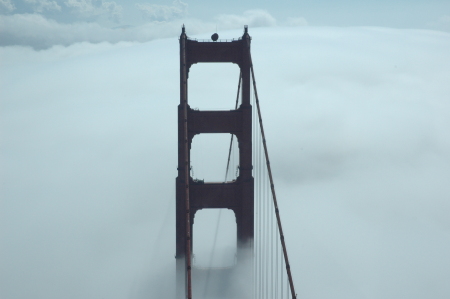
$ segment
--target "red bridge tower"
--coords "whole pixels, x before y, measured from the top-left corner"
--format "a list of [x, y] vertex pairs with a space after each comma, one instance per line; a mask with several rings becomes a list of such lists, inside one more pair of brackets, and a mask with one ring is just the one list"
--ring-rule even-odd
[[[186, 36], [184, 25], [180, 38], [180, 104], [178, 108], [178, 175], [176, 179], [176, 248], [177, 270], [177, 299], [182, 298], [184, 291], [189, 299], [191, 293], [189, 289], [191, 276], [192, 229], [195, 213], [199, 210], [206, 208], [224, 208], [232, 210], [235, 214], [237, 225], [237, 264], [243, 261], [246, 255], [252, 254], [252, 244], [254, 233], [254, 180], [252, 174], [252, 107], [250, 101], [250, 81], [251, 69], [250, 46], [251, 39], [246, 26], [243, 36], [237, 40], [229, 41], [199, 41], [190, 39]], [[188, 103], [188, 78], [190, 66], [197, 63], [236, 63], [240, 68], [242, 82], [241, 96], [242, 104], [236, 110], [220, 111], [206, 111], [192, 110]], [[204, 133], [227, 133], [234, 134], [238, 141], [239, 149], [239, 175], [235, 181], [222, 183], [209, 182], [199, 183], [194, 181], [190, 175], [190, 152], [192, 141], [195, 135]]]

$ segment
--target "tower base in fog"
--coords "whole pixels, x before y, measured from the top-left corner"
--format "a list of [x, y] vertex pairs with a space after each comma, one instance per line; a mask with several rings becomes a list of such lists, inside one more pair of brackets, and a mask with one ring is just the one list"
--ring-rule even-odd
[[[241, 257], [247, 256], [241, 262], [229, 267], [216, 267], [210, 268], [193, 266], [192, 271], [192, 290], [193, 298], [198, 299], [252, 299], [253, 289], [253, 261], [251, 251], [247, 249], [246, 253], [240, 253]], [[177, 259], [177, 299], [185, 298], [185, 282], [184, 259]]]

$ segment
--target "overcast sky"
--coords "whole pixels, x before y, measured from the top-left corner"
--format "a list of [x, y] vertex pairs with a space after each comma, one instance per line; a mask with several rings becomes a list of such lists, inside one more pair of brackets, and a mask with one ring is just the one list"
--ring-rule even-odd
[[[244, 23], [250, 26], [253, 58], [269, 149], [298, 298], [450, 298], [450, 259], [450, 99], [450, 13], [448, 1], [343, 2], [340, 7], [331, 2], [235, 3], [234, 8], [197, 2], [61, 1], [0, 1], [0, 202], [0, 299], [56, 298], [162, 298], [173, 292], [175, 237], [176, 117], [179, 94], [178, 35], [184, 22], [191, 37], [208, 38], [217, 27], [222, 38], [240, 37]], [[229, 108], [233, 106], [238, 76], [237, 65], [193, 65], [190, 74], [190, 103], [194, 108]], [[193, 139], [195, 177], [216, 179], [223, 176], [224, 167], [210, 167], [222, 154], [229, 135]]]
[[0, 0], [0, 45], [29, 45], [37, 49], [49, 47], [56, 44], [68, 45], [75, 42], [88, 41], [93, 42], [108, 41], [112, 42], [125, 41], [148, 41], [156, 38], [177, 36], [181, 22], [190, 27], [190, 34], [194, 34], [215, 31], [223, 32], [227, 30], [240, 28], [245, 24], [253, 27], [270, 26], [380, 26], [385, 27], [450, 31], [450, 2], [445, 0], [381, 1], [372, 0], [364, 1], [349, 0], [343, 1], [293, 1], [289, 0], [275, 1], [240, 1], [232, 0], [212, 3], [198, 0], [184, 2], [180, 0], [170, 1], [142, 1], [68, 0]]
[[402, 0], [396, 1], [378, 0], [357, 1], [353, 0], [337, 1], [295, 1], [291, 0], [273, 1], [239, 1], [233, 0], [213, 3], [200, 0], [183, 1], [177, 0], [136, 1], [72, 0], [24, 0], [20, 1], [2, 0], [0, 3], [3, 14], [38, 13], [63, 23], [71, 23], [77, 21], [99, 21], [106, 25], [114, 23], [121, 25], [134, 25], [141, 24], [147, 21], [165, 21], [182, 18], [192, 18], [207, 21], [214, 21], [217, 16], [224, 14], [238, 15], [247, 10], [260, 9], [268, 11], [280, 22], [284, 22], [288, 18], [304, 17], [311, 25], [330, 26], [383, 26], [407, 28], [424, 28], [439, 27], [438, 23], [448, 21], [450, 4], [444, 0], [414, 0], [410, 1]]

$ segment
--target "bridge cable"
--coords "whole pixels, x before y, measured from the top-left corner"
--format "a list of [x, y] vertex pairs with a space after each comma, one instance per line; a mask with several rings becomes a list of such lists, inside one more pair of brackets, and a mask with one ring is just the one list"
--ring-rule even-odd
[[[265, 292], [266, 296], [264, 297], [268, 298], [269, 293], [268, 290], [269, 282], [268, 284], [269, 276], [269, 263], [267, 262], [269, 259], [269, 241], [270, 243], [268, 231], [269, 231], [269, 225], [268, 221], [265, 221], [265, 241], [266, 239], [265, 248], [265, 280], [266, 280], [265, 287]], [[269, 200], [267, 194], [267, 169], [263, 167], [262, 167], [264, 175], [263, 176], [263, 187], [265, 207], [265, 215], [266, 213], [265, 219], [269, 219], [269, 213], [270, 215], [269, 208], [270, 208], [269, 204]], [[263, 156], [262, 154], [261, 159], [262, 160], [263, 160]], [[263, 165], [263, 161], [261, 162]]]
[[[216, 246], [217, 239], [220, 220], [221, 219], [221, 215], [222, 209], [221, 211], [220, 209], [219, 214], [217, 221], [212, 250], [209, 264], [211, 268], [211, 266]], [[228, 175], [230, 160], [233, 142], [233, 138], [234, 136], [232, 133], [230, 143], [228, 157], [225, 176], [224, 181], [224, 183], [226, 183]], [[237, 109], [239, 101], [239, 96], [242, 78], [242, 73], [240, 73], [239, 78], [237, 93], [235, 105], [235, 110]], [[210, 275], [211, 274], [211, 270], [209, 267], [207, 274], [204, 290], [203, 294], [203, 298], [206, 298], [207, 287], [208, 287]]]
[[263, 140], [263, 145], [268, 174], [269, 176], [271, 192], [276, 215], [281, 244], [282, 244], [283, 253], [286, 265], [286, 270], [288, 278], [288, 283], [290, 288], [290, 292], [292, 296], [292, 298], [296, 298], [296, 295], [294, 287], [289, 261], [286, 247], [280, 218], [278, 205], [274, 186], [272, 173], [270, 164], [266, 142], [264, 130], [262, 121], [261, 112], [257, 91], [251, 54], [250, 55], [250, 62], [253, 84], [256, 100], [258, 115], [259, 122], [260, 126], [261, 136]]
[[[262, 176], [260, 164], [261, 151], [260, 142], [260, 134], [255, 133], [256, 144], [256, 154], [255, 161], [257, 172], [256, 171], [257, 185], [257, 200], [259, 204], [259, 221], [258, 225], [259, 231], [258, 245], [259, 255], [259, 284], [258, 288], [259, 296], [256, 298], [263, 298], [264, 293], [262, 289], [264, 276], [263, 267], [264, 249], [263, 245], [264, 237], [263, 231], [264, 203], [262, 200], [262, 190], [261, 186], [262, 180], [261, 181]], [[255, 131], [256, 133], [257, 128], [256, 115], [256, 109], [252, 109], [255, 111], [255, 118], [254, 116], [255, 124]]]
[[[271, 298], [275, 298], [273, 293], [274, 291], [274, 244], [277, 240], [274, 240], [274, 214], [272, 209], [271, 208], [270, 215], [270, 254], [271, 258], [270, 262], [271, 284]], [[269, 185], [268, 187], [268, 194], [269, 206], [270, 204], [270, 198], [271, 198], [270, 194]]]
[[[232, 147], [234, 135], [232, 133], [231, 135], [230, 145], [229, 149], [227, 165], [226, 170], [224, 182], [226, 182], [229, 169], [230, 160]], [[237, 94], [235, 106], [235, 110], [236, 110], [238, 106], [240, 87], [241, 85], [242, 73], [240, 73], [239, 78], [239, 80]]]
[[259, 147], [259, 154], [260, 184], [260, 198], [262, 205], [262, 235], [261, 239], [262, 245], [262, 285], [261, 287], [262, 299], [266, 299], [265, 296], [267, 294], [265, 291], [265, 287], [267, 284], [266, 277], [267, 279], [266, 260], [267, 254], [265, 245], [267, 241], [267, 236], [265, 228], [266, 211], [265, 192], [264, 168], [261, 167], [261, 160], [262, 156], [261, 151], [261, 147]]
[[[257, 182], [255, 173], [257, 172], [254, 166], [253, 169], [254, 183], [255, 189], [254, 193], [255, 203], [255, 234], [252, 246], [254, 250], [253, 276], [253, 291], [252, 289], [253, 294], [252, 298], [254, 299], [259, 298], [258, 293], [258, 285], [259, 279], [258, 281], [259, 275], [258, 271], [259, 269], [258, 265], [259, 259], [258, 247], [259, 237], [259, 219], [260, 215], [259, 210], [259, 202], [257, 199], [257, 190], [256, 186]], [[256, 110], [252, 109], [252, 144], [256, 146], [256, 130], [255, 115], [255, 111]], [[252, 154], [252, 165], [256, 165], [256, 150]], [[254, 95], [252, 92], [251, 97], [251, 103], [253, 107], [254, 101]]]
[[[256, 216], [256, 234], [255, 238], [256, 242], [255, 251], [256, 260], [255, 265], [255, 299], [264, 299], [264, 293], [262, 289], [263, 285], [263, 263], [262, 265], [264, 251], [263, 240], [263, 234], [262, 230], [264, 213], [263, 208], [264, 206], [262, 200], [261, 176], [260, 157], [261, 152], [260, 149], [260, 135], [258, 131], [256, 119], [256, 109], [252, 109], [253, 131], [253, 135], [254, 153], [253, 158], [255, 185], [255, 198], [257, 215]], [[255, 100], [254, 93], [252, 93], [252, 106], [255, 106]]]
[[[257, 167], [258, 159], [258, 153], [257, 148], [258, 144], [257, 139], [258, 141], [258, 135], [256, 129], [256, 121], [255, 123], [256, 116], [255, 111], [256, 110], [252, 109], [252, 119], [253, 123], [252, 127], [253, 131], [253, 144], [255, 145], [253, 159], [254, 170], [255, 184], [255, 200], [257, 207], [256, 212], [257, 210], [256, 221], [257, 225], [256, 236], [256, 244], [255, 248], [256, 252], [255, 275], [255, 284], [254, 286], [255, 290], [255, 294], [254, 298], [260, 298], [260, 290], [261, 270], [260, 259], [261, 254], [260, 241], [260, 228], [261, 208], [261, 204], [259, 198], [259, 183], [258, 178], [259, 180], [258, 172], [259, 168]], [[252, 106], [254, 103], [254, 94], [252, 94]]]
[[[261, 149], [261, 145], [258, 148], [258, 158], [259, 180], [259, 199], [261, 203], [261, 208], [262, 212], [261, 217], [261, 272], [262, 270], [261, 277], [261, 283], [260, 290], [262, 299], [265, 299], [265, 294], [264, 287], [266, 283], [265, 278], [266, 280], [265, 262], [266, 254], [265, 245], [266, 239], [265, 226], [265, 222], [264, 220], [266, 216], [266, 206], [264, 198], [264, 170], [261, 166], [261, 156], [262, 158]], [[259, 133], [258, 135], [261, 142], [261, 137]]]

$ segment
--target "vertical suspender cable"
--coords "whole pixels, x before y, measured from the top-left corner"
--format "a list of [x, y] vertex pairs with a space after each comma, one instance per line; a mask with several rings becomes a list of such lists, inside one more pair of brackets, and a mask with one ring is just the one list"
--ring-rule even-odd
[[[259, 160], [260, 166], [259, 164], [261, 171], [261, 200], [263, 204], [263, 220], [262, 224], [263, 242], [263, 248], [262, 246], [263, 254], [262, 264], [263, 268], [263, 297], [261, 298], [265, 299], [267, 294], [266, 289], [265, 290], [267, 283], [267, 271], [266, 267], [267, 263], [266, 264], [267, 257], [266, 244], [267, 242], [266, 223], [267, 207], [265, 197], [265, 176], [264, 169], [262, 166], [262, 155], [260, 152], [260, 162]], [[260, 150], [261, 152], [261, 147]]]
[[[283, 288], [284, 290], [283, 280], [284, 274], [284, 270], [283, 272], [281, 268], [281, 279], [280, 285], [281, 293], [281, 298], [283, 299], [284, 297]], [[281, 256], [281, 265], [280, 265], [282, 268], [283, 263], [283, 259]]]
[[[256, 259], [257, 275], [256, 290], [256, 294], [255, 299], [260, 297], [259, 293], [260, 277], [260, 268], [259, 264], [260, 256], [260, 216], [261, 218], [260, 209], [261, 207], [258, 198], [258, 179], [257, 156], [257, 130], [255, 122], [255, 111], [253, 108], [253, 114], [252, 119], [253, 123], [254, 141], [254, 148], [253, 146], [254, 153], [254, 157], [253, 169], [255, 184], [255, 200], [257, 203], [257, 208], [258, 214], [256, 227], [256, 236], [257, 234], [256, 243]], [[252, 107], [254, 103], [253, 100]]]
[[[260, 136], [258, 128], [256, 126], [255, 130], [257, 131], [257, 174], [258, 189], [257, 187], [258, 193], [258, 200], [260, 204], [260, 220], [259, 229], [260, 233], [259, 250], [260, 254], [259, 263], [260, 279], [259, 288], [260, 298], [263, 298], [263, 289], [262, 291], [263, 283], [263, 274], [264, 276], [263, 267], [263, 263], [264, 253], [263, 249], [264, 233], [263, 227], [264, 213], [264, 205], [261, 194], [262, 192], [261, 183], [262, 183], [261, 179], [262, 177], [260, 163], [261, 150], [260, 143]], [[256, 110], [255, 115], [256, 117]]]
[[[261, 218], [260, 229], [261, 233], [260, 248], [261, 253], [260, 264], [261, 277], [260, 280], [261, 281], [260, 286], [260, 290], [261, 298], [264, 299], [264, 294], [263, 290], [264, 282], [264, 253], [265, 255], [264, 246], [265, 237], [264, 230], [264, 218], [265, 214], [264, 211], [265, 205], [263, 200], [262, 191], [262, 170], [260, 166], [261, 149], [259, 145], [258, 147], [257, 167], [258, 169], [258, 194], [259, 192], [258, 199], [261, 204]], [[258, 132], [258, 146], [260, 141], [259, 129]]]
[[[259, 181], [259, 177], [258, 154], [258, 143], [259, 137], [258, 128], [255, 121], [255, 136], [256, 134], [255, 141], [255, 170], [256, 186], [257, 184], [256, 191], [257, 195], [256, 199], [258, 202], [259, 207], [258, 208], [259, 212], [258, 233], [258, 294], [259, 294], [258, 298], [261, 298], [262, 270], [261, 264], [262, 258], [261, 244], [262, 240], [262, 225], [261, 227], [262, 219], [262, 204], [259, 197], [260, 188]], [[255, 120], [256, 118], [256, 109], [253, 108], [255, 112]]]
[[[255, 146], [252, 146], [252, 164], [253, 168], [252, 171], [252, 175], [254, 178], [254, 192], [255, 212], [254, 227], [255, 231], [254, 240], [254, 265], [253, 263], [255, 276], [254, 290], [254, 294], [253, 299], [258, 298], [258, 288], [257, 290], [258, 282], [258, 260], [259, 256], [258, 249], [259, 236], [258, 234], [259, 212], [259, 204], [257, 200], [257, 196], [256, 167], [255, 169], [256, 155]], [[252, 145], [256, 145], [256, 135], [254, 121], [254, 112], [252, 109]], [[253, 97], [251, 103], [253, 106]]]
[[293, 283], [290, 266], [287, 253], [280, 217], [279, 212], [278, 205], [275, 192], [273, 180], [269, 158], [268, 153], [265, 137], [262, 120], [259, 102], [256, 86], [256, 84], [251, 56], [250, 55], [251, 71], [256, 101], [259, 121], [262, 138], [268, 173], [269, 175], [270, 185], [272, 193], [273, 202], [275, 210], [280, 238], [283, 250], [286, 266], [286, 270], [291, 293], [293, 299], [296, 298], [296, 295]]
[[[258, 211], [258, 206], [256, 201], [254, 201], [255, 212], [254, 225], [255, 230], [253, 244], [253, 279], [252, 288], [253, 286], [252, 295], [252, 299], [256, 299], [256, 291], [257, 271], [257, 265], [256, 261], [257, 257], [256, 251], [257, 249], [255, 240], [257, 239], [257, 235]], [[253, 146], [255, 143], [254, 120], [253, 118], [254, 116], [254, 112], [252, 109], [252, 144]], [[255, 165], [254, 160], [254, 147], [252, 146], [252, 165], [254, 166]], [[254, 167], [252, 169], [252, 176], [255, 177], [254, 172]], [[253, 98], [251, 95], [251, 105], [253, 105]], [[254, 196], [255, 198], [255, 194], [254, 192]]]
[[[266, 224], [266, 231], [265, 233], [267, 237], [266, 238], [266, 257], [265, 261], [266, 265], [266, 298], [270, 298], [269, 288], [270, 282], [270, 271], [269, 269], [270, 265], [269, 261], [270, 261], [270, 228], [270, 208], [268, 192], [267, 171], [268, 170], [264, 167], [262, 168], [265, 170], [264, 179], [264, 190], [266, 205], [266, 216], [265, 220]], [[262, 158], [262, 165], [264, 165], [264, 162]]]
[[270, 216], [271, 230], [270, 235], [271, 233], [270, 251], [271, 249], [271, 284], [272, 288], [271, 292], [272, 296], [270, 297], [274, 298], [274, 261], [273, 263], [274, 255], [274, 242], [276, 242], [276, 240], [274, 240], [274, 230], [273, 211], [271, 210]]
[[253, 117], [254, 145], [253, 149], [254, 151], [254, 161], [253, 166], [254, 164], [253, 170], [255, 181], [255, 200], [257, 204], [258, 217], [257, 218], [257, 223], [255, 227], [256, 229], [256, 265], [257, 271], [256, 294], [255, 298], [259, 298], [260, 272], [259, 260], [260, 260], [260, 218], [261, 217], [260, 212], [260, 203], [258, 199], [258, 181], [257, 170], [258, 172], [257, 165], [257, 132], [255, 123], [254, 118], [254, 108], [253, 110]]
[[[275, 257], [276, 262], [275, 265], [275, 275], [276, 279], [275, 286], [275, 298], [278, 298], [278, 263], [278, 259], [279, 255], [278, 250], [278, 243], [279, 242], [275, 241], [276, 250]], [[278, 230], [275, 230], [275, 240], [278, 240]]]
[[264, 210], [265, 206], [263, 198], [263, 179], [262, 181], [263, 176], [262, 172], [263, 170], [261, 166], [261, 148], [260, 144], [261, 136], [262, 135], [258, 134], [258, 140], [259, 138], [258, 145], [258, 186], [259, 192], [258, 199], [261, 204], [261, 247], [260, 245], [261, 251], [261, 283], [259, 287], [260, 287], [261, 298], [264, 299], [264, 259], [265, 254], [264, 247], [264, 214], [265, 216]]
[[[259, 210], [259, 202], [257, 199], [257, 188], [256, 184], [257, 182], [255, 165], [256, 167], [256, 152], [255, 148], [256, 144], [256, 132], [255, 113], [255, 109], [252, 109], [252, 144], [254, 145], [252, 148], [252, 162], [253, 168], [252, 173], [254, 180], [255, 188], [254, 186], [255, 208], [256, 214], [254, 228], [255, 226], [254, 247], [254, 260], [253, 264], [254, 270], [253, 296], [253, 299], [259, 298], [258, 294], [259, 272], [259, 263], [258, 265], [259, 257], [259, 246], [258, 248], [259, 240], [259, 219], [260, 215]], [[252, 106], [254, 106], [254, 92], [252, 95]]]

